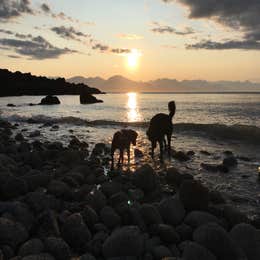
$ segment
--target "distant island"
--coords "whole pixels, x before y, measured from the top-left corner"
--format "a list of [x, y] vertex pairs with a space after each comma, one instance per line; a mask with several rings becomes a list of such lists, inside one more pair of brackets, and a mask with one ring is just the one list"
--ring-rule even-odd
[[96, 88], [92, 88], [85, 84], [81, 83], [71, 83], [67, 82], [64, 78], [51, 79], [46, 77], [39, 76], [34, 76], [30, 73], [12, 72], [6, 69], [0, 69], [0, 79], [1, 83], [0, 94], [1, 97], [8, 96], [34, 95], [69, 95], [92, 94], [101, 94], [102, 92]]
[[196, 92], [194, 93], [209, 92], [217, 93], [226, 92], [260, 92], [260, 83], [256, 83], [248, 81], [217, 81], [195, 80], [187, 80], [179, 81], [175, 79], [171, 79], [165, 78], [146, 82], [142, 81], [134, 81], [119, 75], [116, 75], [106, 80], [100, 77], [91, 77], [87, 78], [79, 76], [74, 77], [66, 80], [71, 83], [83, 83], [99, 89], [106, 92], [131, 92], [129, 91], [138, 92], [175, 92], [179, 93], [184, 92]]

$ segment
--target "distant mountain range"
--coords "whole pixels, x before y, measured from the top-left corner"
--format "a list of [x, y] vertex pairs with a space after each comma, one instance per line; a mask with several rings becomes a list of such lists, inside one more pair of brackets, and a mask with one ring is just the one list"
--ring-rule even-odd
[[170, 79], [164, 78], [146, 82], [140, 81], [134, 81], [119, 75], [117, 75], [107, 79], [107, 80], [100, 77], [91, 77], [87, 78], [79, 76], [73, 77], [67, 80], [68, 82], [77, 84], [82, 83], [87, 85], [93, 87], [97, 88], [104, 92], [167, 92], [260, 92], [260, 83], [255, 83], [248, 81], [219, 81], [193, 80], [187, 80], [179, 81], [175, 79]]

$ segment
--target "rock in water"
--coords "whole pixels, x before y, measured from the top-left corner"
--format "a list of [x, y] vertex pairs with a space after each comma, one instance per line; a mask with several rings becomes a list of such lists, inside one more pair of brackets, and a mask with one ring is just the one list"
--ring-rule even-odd
[[237, 166], [238, 162], [237, 160], [234, 156], [230, 156], [226, 158], [223, 160], [223, 165], [227, 167], [233, 167]]
[[212, 252], [217, 258], [217, 259], [226, 260], [238, 260], [242, 259], [240, 253], [239, 254], [239, 249], [236, 245], [231, 239], [229, 235], [223, 228], [218, 225], [214, 223], [210, 223], [205, 225], [204, 225], [195, 230], [193, 234], [193, 240], [206, 248]]
[[49, 95], [47, 96], [41, 100], [40, 105], [56, 105], [60, 104], [60, 99], [59, 101], [58, 97]]
[[106, 240], [103, 245], [103, 254], [106, 259], [108, 258], [117, 257], [127, 257], [125, 256], [132, 257], [141, 257], [143, 253], [144, 249], [144, 239], [138, 227], [134, 226], [126, 226], [113, 232]]
[[180, 200], [181, 200], [184, 206], [188, 211], [195, 210], [205, 210], [208, 208], [209, 200], [209, 193], [208, 189], [198, 182], [194, 180], [186, 180], [188, 181], [184, 181], [180, 188], [179, 193]]
[[83, 104], [88, 104], [101, 103], [104, 101], [100, 100], [99, 100], [95, 97], [88, 93], [81, 93], [80, 96], [80, 103]]
[[136, 158], [143, 158], [144, 156], [143, 152], [139, 149], [136, 148], [134, 151], [134, 154]]
[[246, 255], [248, 260], [256, 260], [260, 259], [260, 236], [259, 231], [252, 226], [248, 224], [238, 224], [240, 225], [236, 225], [231, 231], [230, 234], [231, 238], [238, 247], [242, 248]]

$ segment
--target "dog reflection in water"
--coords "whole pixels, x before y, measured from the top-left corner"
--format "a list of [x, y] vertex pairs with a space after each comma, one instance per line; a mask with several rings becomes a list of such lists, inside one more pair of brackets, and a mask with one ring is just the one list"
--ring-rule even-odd
[[120, 156], [119, 154], [118, 166], [123, 165], [124, 159], [124, 152], [126, 149], [128, 158], [128, 165], [130, 162], [130, 148], [131, 144], [134, 146], [136, 146], [136, 140], [138, 136], [137, 132], [133, 130], [129, 129], [123, 129], [121, 130], [116, 132], [113, 137], [111, 148], [111, 154], [112, 160], [111, 169], [114, 169], [114, 154], [116, 150], [119, 150]]

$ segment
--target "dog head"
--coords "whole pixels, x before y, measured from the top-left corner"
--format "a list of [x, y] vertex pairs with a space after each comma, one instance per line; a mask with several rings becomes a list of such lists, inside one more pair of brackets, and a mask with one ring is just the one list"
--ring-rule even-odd
[[176, 111], [176, 106], [175, 101], [170, 101], [168, 104], [168, 108], [169, 112], [173, 114], [174, 116]]

